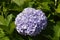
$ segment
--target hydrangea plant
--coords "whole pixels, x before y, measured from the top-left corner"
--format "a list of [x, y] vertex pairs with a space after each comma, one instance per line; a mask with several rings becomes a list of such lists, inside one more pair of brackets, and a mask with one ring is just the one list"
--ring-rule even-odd
[[37, 10], [33, 8], [25, 8], [22, 12], [18, 14], [15, 20], [16, 29], [18, 32], [19, 33], [23, 35], [25, 35], [36, 36], [38, 34], [46, 27], [47, 23], [47, 17], [45, 16], [45, 12], [44, 14], [41, 10]]

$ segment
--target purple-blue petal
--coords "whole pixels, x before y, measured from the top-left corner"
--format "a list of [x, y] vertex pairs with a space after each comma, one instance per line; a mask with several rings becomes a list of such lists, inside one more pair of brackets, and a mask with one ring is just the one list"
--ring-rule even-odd
[[47, 17], [45, 16], [45, 12], [44, 14], [41, 10], [37, 10], [33, 8], [25, 8], [22, 12], [18, 14], [15, 20], [16, 29], [18, 32], [19, 33], [23, 35], [27, 35], [34, 36], [38, 34], [46, 27], [47, 23]]

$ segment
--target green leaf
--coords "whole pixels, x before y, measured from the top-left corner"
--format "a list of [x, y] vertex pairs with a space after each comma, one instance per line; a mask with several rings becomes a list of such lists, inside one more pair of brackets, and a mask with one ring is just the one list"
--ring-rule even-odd
[[50, 10], [50, 7], [48, 6], [48, 2], [43, 2], [42, 4], [41, 2], [42, 8], [43, 9]]
[[7, 16], [7, 21], [6, 19], [7, 23], [7, 27], [12, 20], [13, 16], [12, 14], [11, 14]]
[[27, 7], [27, 6], [31, 0], [10, 0], [12, 1], [11, 5], [10, 3], [8, 7], [7, 5], [9, 11], [16, 11], [20, 12], [21, 11], [26, 7]]
[[9, 34], [10, 34], [14, 31], [15, 27], [15, 25], [13, 21], [11, 24], [10, 22], [10, 27]]
[[57, 13], [60, 13], [60, 4], [59, 4], [57, 9], [56, 10]]
[[10, 6], [7, 6], [10, 12], [11, 11], [16, 11], [21, 12], [19, 11], [23, 8], [22, 7], [17, 5], [18, 4], [12, 3], [10, 4], [8, 5]]
[[20, 6], [24, 4], [25, 1], [28, 1], [26, 0], [11, 0], [14, 2], [18, 5]]
[[53, 40], [59, 40], [60, 34], [60, 21], [58, 22], [57, 23], [55, 27], [54, 25], [55, 36], [54, 34]]
[[[6, 19], [5, 20], [3, 16], [0, 16], [0, 27], [6, 31], [8, 34], [9, 32], [9, 25], [12, 20], [13, 16], [12, 14], [8, 15]], [[14, 27], [13, 25], [12, 29]], [[11, 29], [10, 28], [10, 30], [11, 30]]]
[[0, 38], [4, 37], [5, 35], [5, 34], [2, 28], [0, 28]]
[[34, 3], [35, 2], [29, 2], [29, 7], [32, 7]]
[[55, 14], [60, 17], [60, 4], [59, 4], [57, 9], [56, 10], [57, 13]]
[[28, 36], [29, 40], [34, 40], [32, 38]]
[[24, 37], [26, 36], [21, 36], [18, 34], [17, 34], [16, 30], [15, 32], [13, 32], [12, 40], [25, 40]]
[[4, 37], [0, 39], [1, 40], [11, 40], [7, 37]]
[[6, 25], [6, 21], [3, 16], [0, 15], [0, 25]]
[[50, 0], [39, 0], [42, 2], [50, 2]]

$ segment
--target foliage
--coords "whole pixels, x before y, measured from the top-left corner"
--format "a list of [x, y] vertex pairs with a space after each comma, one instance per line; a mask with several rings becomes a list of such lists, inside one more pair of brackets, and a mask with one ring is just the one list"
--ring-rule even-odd
[[[0, 0], [0, 40], [60, 40], [60, 0]], [[21, 13], [23, 9], [28, 7], [31, 7], [37, 9], [41, 9], [46, 15], [48, 19], [48, 24], [45, 30], [44, 30], [38, 35], [34, 37], [27, 36], [29, 37], [21, 35], [18, 33], [17, 32], [15, 28], [16, 27], [14, 23], [15, 19], [18, 13], [19, 15], [20, 11]]]

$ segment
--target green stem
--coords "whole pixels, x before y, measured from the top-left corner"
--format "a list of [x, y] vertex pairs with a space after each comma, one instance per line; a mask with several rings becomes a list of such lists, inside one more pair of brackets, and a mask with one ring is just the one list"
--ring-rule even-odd
[[55, 7], [57, 4], [57, 0], [55, 0]]
[[28, 36], [28, 39], [30, 40], [34, 40], [32, 38]]

